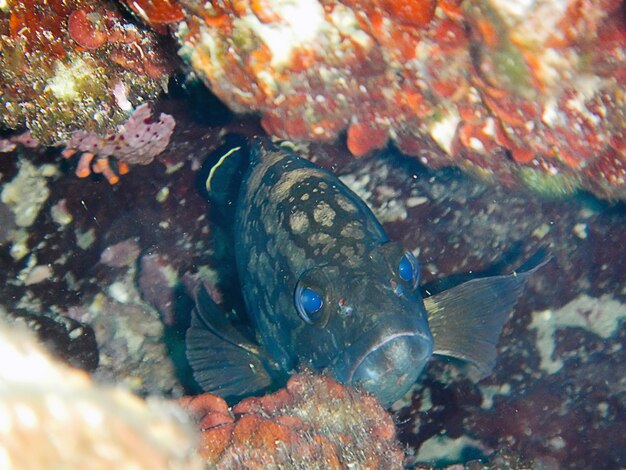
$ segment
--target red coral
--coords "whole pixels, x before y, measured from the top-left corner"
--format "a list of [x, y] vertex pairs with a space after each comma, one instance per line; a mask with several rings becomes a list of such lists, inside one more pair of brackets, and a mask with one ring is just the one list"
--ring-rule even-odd
[[96, 49], [105, 44], [108, 39], [108, 31], [104, 25], [100, 15], [87, 8], [75, 9], [70, 15], [68, 21], [68, 31], [70, 35], [78, 44], [87, 49]]
[[34, 52], [40, 49], [48, 51], [53, 57], [61, 57], [67, 54], [62, 40], [64, 25], [58, 18], [67, 18], [72, 6], [63, 0], [52, 0], [44, 5], [35, 0], [26, 0], [18, 2], [13, 2], [10, 9], [9, 24], [10, 38], [23, 44], [25, 52]]
[[383, 10], [389, 13], [391, 17], [403, 23], [416, 27], [422, 27], [427, 25], [432, 19], [434, 15], [437, 2], [434, 0], [421, 1], [417, 2], [413, 0], [381, 0], [380, 3]]
[[47, 51], [57, 58], [65, 57], [74, 47], [66, 40], [67, 35], [80, 46], [86, 49], [96, 49], [108, 43], [112, 45], [110, 52], [129, 56], [140, 56], [143, 62], [155, 61], [160, 65], [168, 64], [163, 73], [170, 73], [173, 65], [148, 32], [142, 31], [124, 19], [114, 5], [106, 1], [96, 2], [87, 2], [83, 0], [52, 0], [44, 3], [27, 0], [29, 1], [11, 3], [9, 21], [10, 37], [24, 46], [26, 52], [38, 52]]
[[342, 469], [350, 466], [373, 469], [401, 469], [404, 455], [396, 440], [395, 428], [391, 416], [371, 397], [344, 387], [329, 377], [311, 374], [307, 372], [292, 377], [285, 388], [273, 394], [258, 398], [250, 398], [229, 409], [224, 400], [211, 394], [184, 398], [180, 402], [197, 418], [202, 434], [200, 453], [210, 464], [226, 468], [264, 469], [270, 466], [286, 466], [298, 462], [299, 468], [315, 468]]
[[148, 23], [156, 25], [178, 22], [184, 18], [184, 14], [182, 9], [179, 4], [174, 1], [166, 0], [125, 0], [125, 3], [141, 18]]
[[388, 136], [388, 130], [384, 128], [373, 127], [367, 123], [352, 123], [348, 129], [347, 138], [347, 144], [348, 148], [353, 155], [357, 157], [363, 156], [370, 151], [381, 148], [386, 144]]
[[[216, 94], [236, 111], [260, 111], [265, 130], [282, 138], [330, 140], [347, 130], [348, 148], [357, 156], [385, 145], [389, 138], [403, 150], [416, 155], [428, 154], [428, 162], [435, 166], [456, 164], [479, 175], [509, 183], [546, 181], [548, 187], [561, 181], [566, 188], [580, 184], [601, 196], [626, 198], [626, 179], [593, 162], [613, 149], [617, 168], [626, 161], [621, 140], [623, 122], [626, 40], [626, 20], [618, 12], [624, 3], [617, 0], [575, 0], [507, 6], [507, 2], [461, 2], [457, 0], [423, 1], [301, 0], [295, 3], [307, 12], [306, 28], [295, 10], [278, 1], [242, 0], [230, 3], [202, 2], [206, 9], [199, 11], [197, 1], [179, 0], [185, 12], [184, 28], [179, 28], [182, 53]], [[536, 173], [546, 176], [542, 179], [527, 176]]]

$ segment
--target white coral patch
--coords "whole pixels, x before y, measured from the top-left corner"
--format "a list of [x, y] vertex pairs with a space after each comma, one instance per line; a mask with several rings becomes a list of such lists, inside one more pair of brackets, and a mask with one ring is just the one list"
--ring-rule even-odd
[[433, 139], [448, 155], [452, 155], [452, 143], [458, 125], [461, 120], [456, 110], [452, 109], [442, 118], [432, 123], [429, 130], [430, 134]]
[[495, 0], [491, 3], [491, 7], [498, 11], [500, 14], [500, 18], [510, 22], [516, 22], [524, 19], [529, 13], [536, 4], [535, 0], [518, 0], [513, 2], [506, 0], [505, 1], [499, 0]]
[[[341, 35], [349, 36], [354, 42], [365, 48], [369, 47], [373, 44], [370, 36], [361, 29], [353, 10], [339, 3], [334, 6], [333, 10], [330, 14], [330, 19], [337, 28]], [[342, 40], [339, 37], [338, 40]]]
[[556, 345], [555, 338], [556, 331], [568, 327], [585, 329], [605, 339], [615, 335], [620, 323], [626, 318], [626, 306], [609, 295], [604, 295], [598, 298], [581, 295], [557, 310], [546, 310], [533, 313], [530, 328], [537, 329], [537, 348], [541, 358], [540, 368], [550, 374], [558, 372], [563, 367], [563, 360], [558, 357], [553, 357]]
[[46, 89], [52, 92], [57, 99], [67, 101], [72, 101], [78, 97], [78, 82], [88, 80], [93, 76], [94, 71], [82, 58], [78, 57], [73, 60], [68, 66], [58, 60], [55, 69], [55, 74], [48, 83]]
[[8, 206], [15, 216], [15, 223], [20, 227], [29, 227], [34, 223], [43, 205], [48, 198], [50, 192], [47, 183], [47, 179], [57, 175], [58, 171], [56, 167], [52, 165], [44, 165], [36, 167], [26, 160], [21, 160], [19, 164], [19, 171], [17, 175], [11, 182], [4, 184], [0, 197], [1, 201]]
[[282, 19], [276, 23], [262, 23], [256, 16], [249, 14], [242, 19], [266, 45], [270, 49], [272, 56], [272, 67], [279, 67], [286, 64], [290, 61], [293, 50], [303, 46], [316, 43], [316, 39], [327, 24], [325, 20], [323, 8], [317, 0], [276, 0], [270, 3], [272, 11]]
[[435, 435], [424, 442], [419, 449], [416, 461], [422, 462], [436, 462], [444, 459], [461, 461], [465, 452], [469, 449], [476, 449], [483, 450], [484, 446], [480, 441], [464, 435], [457, 438], [451, 438], [445, 435]]

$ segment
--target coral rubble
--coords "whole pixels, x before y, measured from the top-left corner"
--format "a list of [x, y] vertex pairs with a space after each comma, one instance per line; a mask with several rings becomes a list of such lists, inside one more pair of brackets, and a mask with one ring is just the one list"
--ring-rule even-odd
[[222, 398], [210, 394], [184, 398], [181, 403], [196, 415], [203, 430], [200, 451], [211, 467], [258, 469], [272, 468], [331, 469], [355, 468], [372, 469], [402, 469], [404, 454], [396, 440], [393, 419], [372, 397], [344, 387], [328, 377], [305, 372], [292, 377], [285, 388], [273, 394], [258, 398], [245, 399], [230, 410]]
[[171, 360], [167, 357], [165, 347], [162, 342], [163, 326], [156, 313], [140, 299], [133, 282], [134, 272], [132, 267], [122, 280], [112, 283], [106, 293], [98, 293], [90, 304], [70, 307], [66, 315], [70, 318], [93, 326], [99, 346], [100, 365], [93, 375], [100, 380], [123, 384], [137, 393], [148, 395], [162, 393], [181, 396], [181, 387], [177, 382]]
[[54, 165], [44, 165], [38, 168], [26, 160], [22, 160], [19, 164], [20, 170], [14, 179], [10, 182], [3, 184], [0, 196], [2, 203], [6, 204], [14, 214], [16, 225], [20, 227], [29, 227], [34, 223], [42, 207], [48, 198], [49, 194], [48, 179], [57, 176], [58, 171]]

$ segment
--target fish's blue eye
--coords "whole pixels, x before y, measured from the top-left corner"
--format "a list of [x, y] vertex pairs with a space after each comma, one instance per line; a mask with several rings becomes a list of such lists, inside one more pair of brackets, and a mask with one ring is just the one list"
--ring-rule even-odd
[[411, 262], [405, 254], [401, 260], [398, 268], [399, 274], [402, 279], [407, 282], [412, 282], [414, 274], [413, 266]]
[[304, 288], [301, 293], [300, 298], [304, 311], [308, 314], [316, 313], [321, 308], [323, 303], [321, 297], [315, 292], [308, 288]]
[[320, 318], [319, 314], [323, 306], [323, 299], [318, 293], [311, 289], [306, 287], [299, 286], [296, 288], [295, 297], [295, 302], [299, 315], [308, 323], [314, 323]]
[[398, 273], [401, 279], [415, 287], [417, 283], [419, 276], [419, 270], [417, 262], [414, 257], [410, 252], [407, 252], [401, 259], [398, 266]]

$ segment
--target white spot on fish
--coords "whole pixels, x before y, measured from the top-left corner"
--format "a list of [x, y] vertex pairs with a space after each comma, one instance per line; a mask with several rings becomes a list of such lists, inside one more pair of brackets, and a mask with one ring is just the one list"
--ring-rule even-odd
[[292, 232], [296, 234], [301, 234], [308, 230], [309, 226], [309, 220], [306, 214], [302, 211], [298, 211], [291, 214], [289, 218], [289, 225]]
[[313, 211], [314, 220], [322, 226], [331, 227], [334, 222], [334, 218], [336, 214], [334, 210], [330, 206], [328, 203], [322, 201], [316, 205]]
[[335, 200], [339, 207], [345, 211], [349, 213], [356, 213], [357, 209], [355, 205], [344, 196], [340, 194], [336, 194], [335, 196]]
[[342, 237], [352, 238], [360, 240], [364, 238], [364, 233], [361, 229], [359, 223], [350, 223], [343, 227], [340, 233]]
[[350, 258], [355, 256], [355, 251], [353, 247], [349, 246], [342, 246], [339, 252], [347, 258]]
[[331, 244], [331, 241], [334, 246], [334, 240], [329, 234], [323, 233], [319, 232], [321, 233], [315, 233], [308, 237], [308, 241], [309, 245], [327, 244]]
[[292, 188], [296, 185], [303, 185], [309, 177], [314, 176], [320, 177], [325, 175], [320, 170], [308, 168], [298, 169], [286, 172], [282, 174], [279, 180], [271, 189], [271, 197], [273, 201], [281, 202], [290, 196]]

